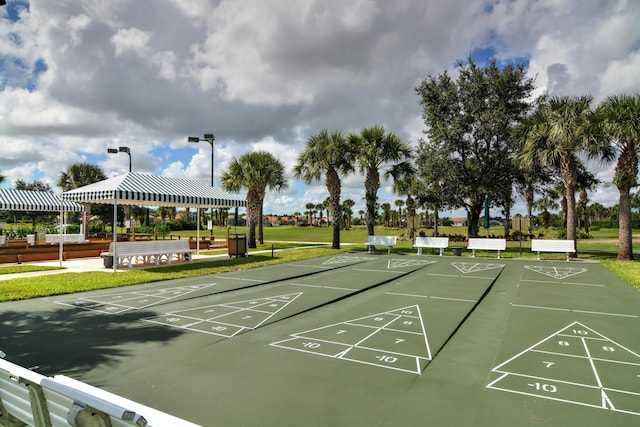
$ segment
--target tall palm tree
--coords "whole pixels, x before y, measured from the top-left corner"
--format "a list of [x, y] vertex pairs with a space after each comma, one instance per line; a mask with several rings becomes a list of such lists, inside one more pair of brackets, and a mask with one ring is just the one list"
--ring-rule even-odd
[[391, 175], [394, 168], [405, 165], [411, 154], [411, 146], [404, 142], [394, 133], [387, 133], [382, 126], [374, 126], [370, 128], [363, 128], [360, 133], [349, 135], [349, 140], [356, 155], [356, 161], [359, 171], [365, 175], [365, 191], [366, 219], [368, 235], [374, 235], [374, 223], [377, 205], [377, 193], [380, 187], [380, 169], [386, 166], [385, 178]]
[[356, 204], [354, 203], [356, 202], [351, 199], [345, 199], [342, 203], [343, 220], [342, 223], [344, 224], [344, 228], [346, 229], [350, 229], [351, 227], [353, 212], [352, 207]]
[[306, 149], [298, 156], [298, 161], [293, 170], [295, 177], [303, 180], [308, 184], [320, 180], [324, 176], [326, 188], [329, 194], [330, 207], [334, 219], [333, 224], [332, 249], [340, 249], [340, 228], [343, 210], [340, 200], [341, 194], [341, 176], [345, 176], [353, 171], [354, 153], [346, 137], [339, 131], [330, 133], [325, 129], [307, 138]]
[[[61, 188], [63, 192], [68, 191], [104, 180], [107, 178], [105, 174], [100, 167], [89, 163], [76, 163], [68, 167], [67, 170], [62, 172], [58, 178], [57, 185]], [[88, 220], [92, 215], [92, 204], [86, 204], [84, 214], [82, 219], [85, 236], [86, 239], [89, 233]], [[107, 210], [106, 206], [101, 208], [100, 214], [104, 215]], [[117, 225], [113, 223], [113, 228]]]
[[633, 260], [631, 213], [631, 203], [630, 190], [637, 185], [638, 165], [638, 152], [640, 148], [640, 94], [634, 95], [618, 95], [607, 98], [598, 108], [596, 112], [600, 120], [600, 128], [604, 139], [608, 140], [619, 154], [617, 162], [613, 181], [619, 192], [619, 241], [618, 260]]
[[592, 96], [570, 97], [553, 97], [539, 106], [537, 110], [525, 120], [524, 125], [526, 129], [521, 135], [524, 139], [524, 144], [521, 156], [527, 162], [538, 161], [544, 165], [559, 167], [561, 179], [564, 185], [567, 202], [567, 240], [576, 241], [576, 220], [575, 197], [577, 178], [577, 169], [580, 162], [579, 155], [584, 153], [590, 158], [609, 156], [608, 146], [598, 139], [593, 138], [592, 113], [590, 106], [592, 100]]
[[258, 224], [259, 234], [258, 239], [260, 244], [264, 244], [262, 221], [263, 215], [263, 203], [267, 189], [278, 191], [289, 187], [284, 175], [284, 165], [267, 151], [254, 151], [233, 159], [228, 170], [223, 172], [221, 177], [223, 188], [228, 191], [237, 192], [246, 187], [247, 192], [247, 208], [249, 231], [249, 248], [256, 248], [256, 224]]
[[548, 228], [550, 224], [550, 220], [551, 216], [549, 210], [557, 210], [560, 206], [555, 200], [550, 197], [543, 197], [533, 203], [533, 207], [541, 212], [540, 216], [543, 227]]
[[305, 207], [307, 211], [305, 212], [309, 215], [307, 217], [308, 219], [308, 224], [311, 225], [312, 223], [312, 212], [315, 207], [315, 204], [311, 203], [307, 203], [305, 206]]
[[382, 210], [382, 215], [381, 219], [384, 226], [387, 227], [389, 224], [391, 217], [391, 207], [390, 203], [385, 202], [380, 205], [380, 207]]

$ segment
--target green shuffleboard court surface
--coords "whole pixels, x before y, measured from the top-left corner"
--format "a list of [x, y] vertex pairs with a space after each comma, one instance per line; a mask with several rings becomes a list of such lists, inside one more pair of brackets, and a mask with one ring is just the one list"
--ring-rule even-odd
[[201, 425], [320, 426], [405, 426], [414, 425], [465, 426], [640, 426], [640, 293], [596, 263], [355, 252], [282, 265], [87, 293], [0, 304], [0, 332], [6, 359], [49, 375], [64, 374]]

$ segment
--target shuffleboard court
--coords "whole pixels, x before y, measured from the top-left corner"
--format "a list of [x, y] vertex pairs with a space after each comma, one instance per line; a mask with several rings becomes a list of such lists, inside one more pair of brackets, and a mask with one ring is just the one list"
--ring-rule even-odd
[[98, 311], [109, 314], [119, 314], [129, 311], [145, 309], [155, 306], [183, 300], [190, 300], [204, 296], [286, 280], [341, 268], [376, 259], [371, 257], [346, 254], [319, 258], [301, 262], [294, 262], [279, 266], [271, 266], [258, 269], [244, 270], [222, 274], [168, 281], [161, 284], [153, 284], [137, 286], [135, 290], [124, 289], [118, 290], [83, 293], [74, 298], [61, 298], [55, 303], [87, 310]]
[[7, 359], [52, 374], [64, 374], [204, 426], [226, 425], [383, 426], [413, 425], [500, 426], [637, 426], [640, 422], [640, 294], [597, 263], [379, 254], [361, 251], [337, 260], [341, 268], [323, 267], [330, 257], [281, 266], [97, 292], [78, 294], [68, 300], [94, 299], [104, 305], [127, 306], [126, 310], [96, 311], [60, 304], [61, 297], [0, 304], [0, 334]]

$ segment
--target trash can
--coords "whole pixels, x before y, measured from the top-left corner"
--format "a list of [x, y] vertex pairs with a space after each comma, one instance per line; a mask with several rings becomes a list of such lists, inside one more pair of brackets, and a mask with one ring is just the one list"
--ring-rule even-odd
[[113, 256], [103, 256], [103, 263], [105, 268], [113, 268]]
[[456, 256], [461, 256], [463, 247], [452, 247], [453, 255]]
[[246, 256], [246, 245], [247, 243], [245, 234], [229, 234], [227, 242], [228, 246], [228, 251], [229, 257], [233, 257]]

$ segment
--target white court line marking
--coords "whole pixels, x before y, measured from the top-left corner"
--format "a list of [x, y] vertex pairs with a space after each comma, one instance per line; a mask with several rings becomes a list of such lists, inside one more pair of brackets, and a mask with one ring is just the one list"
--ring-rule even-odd
[[638, 315], [632, 315], [616, 313], [590, 311], [573, 309], [561, 308], [550, 307], [538, 306], [526, 305], [516, 304], [510, 303], [514, 307], [529, 308], [549, 310], [560, 311], [574, 312], [590, 314], [603, 315], [622, 317], [638, 318]]
[[389, 292], [385, 292], [385, 294], [403, 296], [411, 297], [424, 298], [436, 299], [441, 300], [445, 300], [456, 301], [474, 303], [478, 301], [476, 300], [462, 299], [458, 298], [442, 297], [434, 296], [420, 295], [401, 293]]
[[496, 278], [492, 277], [473, 276], [467, 275], [457, 275], [447, 274], [431, 273], [427, 273], [427, 275], [434, 276], [444, 277], [459, 278], [484, 279], [482, 280], [493, 280]]
[[351, 269], [354, 271], [373, 272], [397, 274], [409, 273], [407, 272], [400, 271], [394, 270], [384, 270], [368, 269], [364, 269], [355, 268]]
[[589, 286], [590, 287], [604, 287], [607, 285], [597, 284], [578, 283], [574, 282], [561, 282], [555, 281], [557, 282], [547, 281], [538, 280], [526, 279], [521, 279], [520, 282], [528, 282], [541, 283], [559, 285], [557, 284], [564, 285]]
[[511, 303], [512, 306], [517, 307], [527, 308], [542, 309], [552, 310], [559, 311], [565, 311], [569, 312], [570, 310], [571, 309], [559, 308], [547, 307], [539, 306], [527, 305], [515, 304]]
[[224, 276], [215, 276], [213, 277], [219, 279], [236, 280], [241, 281], [260, 282], [269, 282], [266, 280], [256, 279], [244, 278], [240, 278]]
[[324, 270], [331, 269], [331, 267], [329, 267], [322, 265], [321, 266], [302, 264], [289, 264], [288, 267], [296, 267], [315, 268], [322, 269]]
[[307, 287], [318, 288], [331, 289], [349, 291], [357, 291], [358, 289], [345, 288], [317, 285], [304, 284], [296, 283], [289, 283], [290, 286], [298, 286]]

